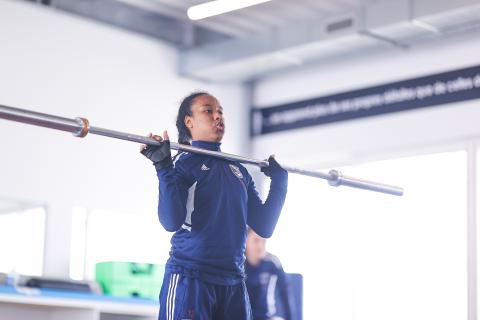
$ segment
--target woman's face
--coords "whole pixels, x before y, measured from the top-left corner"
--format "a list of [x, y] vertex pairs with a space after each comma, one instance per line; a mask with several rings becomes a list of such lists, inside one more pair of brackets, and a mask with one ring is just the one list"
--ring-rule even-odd
[[208, 95], [202, 95], [194, 98], [191, 108], [192, 116], [185, 116], [185, 124], [190, 131], [193, 140], [198, 140], [214, 142], [220, 142], [223, 137], [225, 129], [225, 124], [223, 116], [223, 109], [215, 97]]

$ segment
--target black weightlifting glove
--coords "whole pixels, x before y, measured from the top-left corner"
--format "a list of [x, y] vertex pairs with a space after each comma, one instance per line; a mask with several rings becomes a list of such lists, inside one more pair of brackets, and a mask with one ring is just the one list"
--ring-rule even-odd
[[144, 156], [151, 160], [156, 169], [161, 169], [173, 165], [170, 148], [170, 140], [165, 140], [160, 142], [160, 146], [149, 145], [144, 149], [141, 152]]
[[280, 166], [280, 164], [275, 160], [274, 156], [270, 156], [268, 159], [269, 165], [268, 167], [262, 167], [261, 170], [265, 175], [273, 179], [278, 179], [276, 178], [282, 179], [286, 179], [288, 176], [288, 172]]

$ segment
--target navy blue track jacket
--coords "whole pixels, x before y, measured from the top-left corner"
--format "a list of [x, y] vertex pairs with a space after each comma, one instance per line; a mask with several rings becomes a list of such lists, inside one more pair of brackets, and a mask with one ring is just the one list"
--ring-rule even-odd
[[[244, 271], [246, 230], [247, 224], [254, 229], [256, 233], [263, 237], [271, 237], [285, 200], [287, 189], [287, 175], [272, 177], [269, 194], [264, 204], [260, 199], [251, 176], [241, 163], [192, 153], [183, 153], [173, 166], [156, 170], [159, 181], [159, 196], [158, 213], [160, 222], [167, 231], [175, 232], [171, 240], [170, 256], [166, 267], [176, 272], [180, 272], [213, 284], [230, 285], [240, 283], [245, 277]], [[219, 151], [221, 143], [193, 141], [192, 146]]]
[[247, 274], [246, 284], [250, 300], [254, 320], [281, 319], [292, 320], [293, 309], [291, 305], [292, 300], [287, 280], [286, 275], [278, 258], [268, 252], [260, 263], [256, 266], [251, 265], [246, 261], [246, 276]]

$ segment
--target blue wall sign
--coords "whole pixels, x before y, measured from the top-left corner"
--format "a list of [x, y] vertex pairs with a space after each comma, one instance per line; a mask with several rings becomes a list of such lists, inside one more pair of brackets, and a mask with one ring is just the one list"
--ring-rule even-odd
[[286, 104], [262, 108], [253, 108], [251, 119], [251, 130], [253, 136], [313, 126], [335, 122], [372, 116], [389, 113], [435, 106], [450, 103], [480, 98], [480, 66], [468, 68], [402, 81], [321, 97]]

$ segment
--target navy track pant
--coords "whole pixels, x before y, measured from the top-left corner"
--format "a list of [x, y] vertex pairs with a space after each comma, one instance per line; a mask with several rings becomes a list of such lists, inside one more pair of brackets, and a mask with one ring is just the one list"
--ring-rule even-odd
[[252, 320], [251, 308], [246, 287], [244, 282], [234, 285], [217, 285], [204, 282], [198, 279], [185, 276], [180, 273], [166, 272], [164, 278], [160, 294], [160, 303], [159, 320], [248, 320]]

